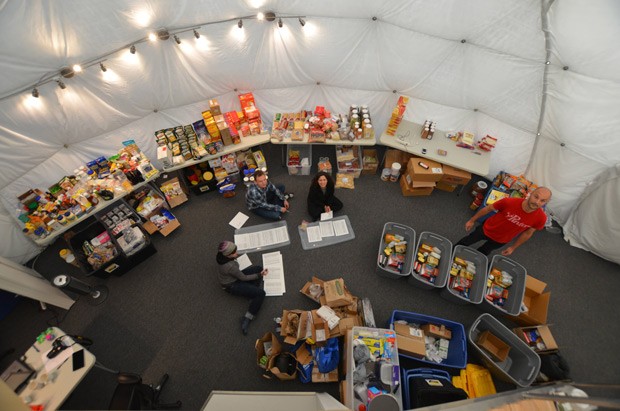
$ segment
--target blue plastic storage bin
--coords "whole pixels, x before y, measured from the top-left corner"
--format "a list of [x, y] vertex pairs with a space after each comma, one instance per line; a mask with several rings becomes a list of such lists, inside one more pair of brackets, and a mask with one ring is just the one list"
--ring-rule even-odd
[[427, 368], [419, 368], [404, 371], [402, 378], [403, 394], [403, 405], [404, 409], [410, 409], [411, 407], [409, 388], [409, 381], [411, 378], [418, 377], [445, 379], [451, 382], [451, 378], [449, 373], [445, 371]]
[[464, 326], [462, 324], [444, 319], [416, 313], [394, 310], [390, 322], [390, 328], [393, 328], [394, 322], [401, 320], [410, 323], [415, 323], [421, 326], [429, 323], [441, 325], [444, 325], [451, 330], [452, 337], [449, 343], [448, 352], [448, 357], [440, 363], [429, 361], [424, 359], [420, 359], [399, 353], [400, 356], [416, 361], [434, 366], [439, 366], [462, 369], [466, 367], [467, 361], [467, 339]]

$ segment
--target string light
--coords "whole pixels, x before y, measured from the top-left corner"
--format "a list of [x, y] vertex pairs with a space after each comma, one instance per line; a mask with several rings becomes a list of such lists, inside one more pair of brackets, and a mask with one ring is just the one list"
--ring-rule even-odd
[[[203, 26], [237, 21], [237, 25], [239, 29], [243, 29], [243, 19], [251, 19], [264, 20], [268, 22], [272, 22], [278, 19], [277, 23], [279, 28], [283, 28], [283, 19], [288, 19], [297, 18], [300, 25], [304, 27], [306, 23], [304, 18], [307, 16], [291, 15], [277, 16], [275, 12], [260, 12], [255, 15], [250, 15], [216, 21], [207, 22], [197, 25], [173, 29], [171, 34], [167, 29], [159, 29], [153, 32], [148, 33], [146, 38], [138, 39], [134, 43], [123, 46], [113, 51], [82, 63], [85, 69], [98, 64], [100, 69], [104, 74], [108, 71], [103, 62], [108, 57], [128, 47], [131, 54], [135, 55], [137, 51], [136, 44], [142, 43], [148, 41], [167, 40], [172, 35], [177, 44], [181, 46], [182, 42], [178, 35], [185, 32], [192, 32], [197, 41], [202, 42], [201, 35], [198, 31]], [[66, 89], [66, 84], [57, 78], [59, 77], [70, 78], [76, 73], [80, 73], [83, 69], [80, 64], [76, 64], [71, 67], [65, 67], [40, 79], [31, 90], [32, 97], [38, 98], [39, 94], [38, 87], [49, 82], [56, 81], [61, 89]], [[31, 86], [25, 86], [25, 87], [8, 95], [0, 96], [0, 101], [4, 100], [29, 90]]]

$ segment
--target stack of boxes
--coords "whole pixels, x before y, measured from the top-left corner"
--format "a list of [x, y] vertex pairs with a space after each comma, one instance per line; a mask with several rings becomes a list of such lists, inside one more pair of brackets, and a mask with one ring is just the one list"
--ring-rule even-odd
[[442, 179], [438, 181], [435, 188], [439, 190], [445, 191], [452, 192], [460, 185], [464, 185], [468, 184], [471, 179], [471, 173], [447, 165], [443, 165], [442, 169], [443, 173]]
[[261, 128], [261, 124], [260, 111], [256, 107], [254, 97], [252, 93], [247, 93], [239, 95], [239, 99], [242, 110], [244, 115], [247, 120], [249, 133], [247, 134], [242, 130], [242, 134], [243, 136], [260, 134]]
[[437, 182], [443, 178], [443, 165], [428, 159], [415, 157], [411, 157], [408, 162], [406, 172], [400, 179], [401, 192], [405, 196], [423, 196], [430, 195], [434, 189]]
[[409, 101], [409, 98], [405, 96], [400, 96], [396, 106], [392, 112], [392, 114], [386, 130], [386, 135], [394, 136], [395, 132], [399, 125], [402, 120], [407, 105]]

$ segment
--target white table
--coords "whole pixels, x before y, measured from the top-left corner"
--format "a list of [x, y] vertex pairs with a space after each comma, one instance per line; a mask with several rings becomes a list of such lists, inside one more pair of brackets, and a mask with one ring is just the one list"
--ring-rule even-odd
[[146, 180], [133, 186], [132, 190], [120, 196], [116, 196], [112, 199], [108, 201], [99, 198], [99, 203], [90, 211], [79, 218], [67, 224], [56, 229], [42, 239], [36, 239], [32, 241], [41, 246], [45, 246], [51, 243], [59, 236], [71, 228], [83, 222], [89, 217], [94, 215], [108, 206], [118, 201], [134, 191], [140, 188], [159, 177], [160, 173], [158, 172]]
[[[79, 344], [71, 345], [75, 341], [58, 328], [53, 327], [53, 332], [56, 338], [63, 336], [63, 341], [70, 345], [52, 359], [47, 358], [46, 354], [52, 347], [52, 341], [45, 341], [41, 343], [35, 342], [27, 351], [25, 355], [27, 364], [33, 369], [37, 371], [35, 375], [18, 396], [25, 402], [32, 405], [39, 404], [43, 405], [45, 411], [52, 411], [59, 408], [70, 394], [95, 364], [96, 360], [95, 356]], [[84, 366], [78, 370], [73, 371], [72, 354], [80, 350], [84, 350]], [[53, 368], [47, 369], [45, 364], [51, 365], [57, 363]]]
[[[446, 132], [441, 130], [436, 130], [432, 140], [422, 139], [421, 134], [423, 127], [422, 125], [403, 120], [398, 127], [394, 136], [389, 136], [385, 132], [381, 134], [379, 142], [383, 145], [401, 150], [407, 152], [444, 164], [482, 176], [489, 175], [491, 153], [479, 149], [471, 150], [465, 148], [457, 147], [456, 142], [445, 137]], [[439, 155], [437, 150], [444, 150], [448, 153], [444, 156]]]

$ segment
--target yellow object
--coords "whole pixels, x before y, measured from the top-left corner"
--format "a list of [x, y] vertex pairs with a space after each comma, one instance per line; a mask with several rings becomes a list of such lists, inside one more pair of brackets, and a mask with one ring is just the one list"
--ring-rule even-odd
[[[458, 386], [466, 391], [470, 399], [471, 398], [477, 398], [489, 395], [495, 394], [496, 390], [492, 380], [490, 372], [486, 368], [472, 364], [467, 364], [466, 369], [460, 371], [460, 377], [453, 377], [453, 384], [459, 384]], [[454, 378], [460, 378], [455, 382]]]
[[390, 247], [386, 247], [384, 250], [384, 254], [388, 256], [392, 254], [392, 249]]
[[208, 171], [203, 174], [203, 178], [205, 181], [209, 181], [213, 179], [213, 173], [209, 171]]

